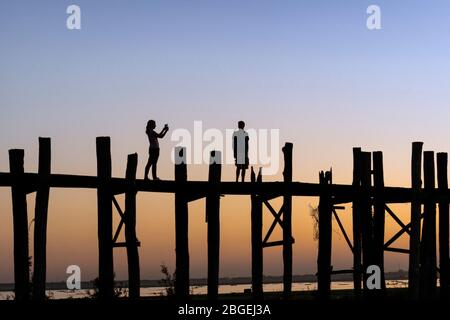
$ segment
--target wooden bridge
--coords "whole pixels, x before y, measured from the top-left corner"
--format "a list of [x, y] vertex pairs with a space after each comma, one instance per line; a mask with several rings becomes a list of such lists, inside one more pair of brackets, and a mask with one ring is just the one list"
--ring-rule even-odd
[[[449, 297], [449, 209], [450, 193], [447, 180], [447, 153], [437, 153], [437, 189], [435, 185], [435, 156], [433, 151], [422, 152], [422, 142], [415, 142], [412, 146], [411, 173], [411, 188], [384, 187], [382, 152], [364, 152], [359, 148], [353, 148], [353, 185], [332, 184], [332, 171], [319, 172], [319, 183], [292, 182], [292, 143], [286, 143], [282, 150], [284, 155], [283, 182], [262, 182], [261, 170], [256, 175], [252, 167], [251, 182], [221, 182], [220, 150], [211, 152], [208, 181], [188, 181], [185, 148], [175, 149], [175, 181], [153, 181], [136, 179], [138, 154], [129, 154], [124, 178], [111, 177], [112, 166], [109, 137], [98, 137], [96, 141], [97, 159], [97, 176], [51, 174], [51, 142], [49, 138], [39, 138], [39, 164], [37, 173], [24, 173], [24, 150], [9, 150], [10, 172], [0, 174], [0, 186], [12, 189], [14, 237], [14, 275], [16, 300], [43, 300], [45, 296], [46, 270], [46, 243], [49, 194], [52, 188], [88, 188], [97, 190], [98, 208], [99, 290], [99, 298], [106, 300], [113, 299], [114, 283], [113, 248], [125, 247], [127, 251], [130, 300], [139, 298], [140, 287], [139, 244], [136, 235], [136, 192], [175, 193], [176, 278], [175, 291], [177, 298], [188, 299], [189, 293], [188, 202], [206, 197], [208, 256], [208, 298], [215, 301], [218, 297], [220, 232], [220, 196], [225, 194], [236, 195], [249, 195], [251, 199], [252, 293], [256, 299], [263, 297], [263, 248], [282, 245], [284, 266], [283, 285], [284, 295], [289, 296], [292, 290], [292, 196], [315, 196], [320, 198], [318, 211], [319, 229], [318, 264], [318, 292], [321, 299], [329, 298], [332, 274], [353, 273], [355, 294], [371, 295], [365, 283], [367, 266], [378, 265], [384, 273], [384, 251], [391, 251], [409, 255], [409, 287], [411, 298], [431, 297], [437, 294], [437, 272], [440, 272], [441, 296]], [[332, 243], [332, 220], [334, 216], [353, 254], [353, 268], [348, 270], [333, 270], [331, 265]], [[32, 287], [30, 283], [27, 200], [26, 195], [36, 191], [34, 243], [34, 265]], [[343, 203], [352, 203], [352, 242], [337, 213]], [[389, 207], [390, 203], [411, 203], [411, 218], [409, 223], [402, 222]], [[384, 233], [386, 212], [400, 225], [400, 231], [386, 242]], [[274, 219], [267, 233], [263, 237], [262, 214], [264, 205], [268, 208]], [[410, 237], [409, 249], [391, 247], [392, 243], [406, 232]], [[436, 207], [439, 203], [439, 246], [440, 268], [437, 267], [436, 232]], [[277, 225], [283, 229], [283, 241], [270, 241], [270, 236]], [[283, 204], [279, 210], [274, 210], [270, 200], [283, 197]], [[113, 233], [113, 207], [122, 219]], [[125, 208], [121, 208], [114, 197], [125, 193]], [[125, 231], [125, 243], [117, 241], [123, 227]], [[382, 295], [385, 290], [385, 281], [382, 275], [382, 288], [377, 292]], [[422, 189], [422, 154], [423, 160], [424, 187]]]

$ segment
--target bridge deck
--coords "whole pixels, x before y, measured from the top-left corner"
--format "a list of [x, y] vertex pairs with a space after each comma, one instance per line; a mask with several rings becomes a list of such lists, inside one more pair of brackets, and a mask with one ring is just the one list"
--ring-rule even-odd
[[[122, 193], [131, 187], [140, 192], [173, 193], [182, 190], [191, 194], [205, 194], [213, 188], [220, 193], [224, 195], [241, 195], [262, 194], [270, 196], [284, 195], [301, 196], [320, 196], [321, 188], [320, 184], [316, 183], [292, 182], [229, 182], [227, 181], [214, 184], [207, 181], [193, 181], [181, 182], [160, 180], [158, 181], [137, 179], [132, 185], [124, 178], [113, 178], [112, 177], [109, 182], [114, 193]], [[57, 174], [51, 174], [48, 181], [44, 181], [52, 188], [66, 188], [97, 189], [101, 182], [101, 179], [95, 176]], [[10, 187], [19, 180], [33, 192], [42, 181], [37, 173], [25, 173], [19, 177], [9, 173], [0, 173], [0, 187]], [[383, 191], [386, 203], [401, 203], [410, 202], [412, 197], [411, 188], [399, 187], [384, 187]], [[328, 186], [331, 193], [336, 199], [335, 203], [342, 203], [351, 202], [357, 190], [352, 185], [335, 184]], [[367, 191], [371, 194], [376, 193], [373, 186]], [[450, 192], [446, 192], [446, 197], [450, 198]]]

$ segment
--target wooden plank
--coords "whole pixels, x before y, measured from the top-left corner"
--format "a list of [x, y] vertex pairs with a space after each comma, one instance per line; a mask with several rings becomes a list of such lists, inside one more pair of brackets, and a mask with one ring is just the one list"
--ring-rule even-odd
[[[353, 240], [353, 266], [354, 270], [353, 279], [355, 294], [358, 296], [361, 290], [361, 278], [362, 274], [361, 255], [362, 246], [361, 241], [361, 231], [360, 212], [359, 195], [355, 195], [353, 199], [352, 208], [352, 218]], [[353, 179], [352, 186], [360, 193], [361, 179], [361, 148], [353, 148]]]
[[287, 193], [280, 193], [282, 194], [275, 192], [271, 192], [273, 193], [263, 194], [259, 195], [260, 198], [262, 202], [267, 202], [274, 199], [280, 197]]
[[112, 200], [114, 207], [120, 216], [121, 218], [118, 226], [114, 234], [112, 242], [113, 242], [114, 245], [117, 241], [120, 235], [122, 228], [125, 223], [125, 217], [119, 204], [115, 197], [114, 193], [112, 196]]
[[411, 191], [411, 224], [409, 248], [410, 248], [409, 262], [408, 285], [410, 298], [415, 299], [419, 299], [420, 259], [420, 232], [421, 220], [420, 218], [421, 212], [420, 191], [422, 183], [421, 177], [422, 157], [422, 152], [423, 142], [413, 142], [412, 147], [411, 170]]
[[[437, 283], [436, 266], [436, 204], [434, 199], [429, 195], [424, 202], [424, 219], [422, 229], [422, 236], [420, 256], [421, 265], [420, 268], [420, 297], [428, 299], [435, 296]], [[434, 152], [430, 151], [424, 151], [424, 186], [425, 192], [431, 193], [435, 188], [435, 175]]]
[[[411, 223], [408, 223], [405, 227], [398, 231], [395, 235], [391, 237], [391, 239], [387, 241], [384, 245], [385, 249], [388, 247], [405, 233], [410, 233], [411, 225]], [[423, 214], [421, 214], [419, 219], [423, 219]]]
[[409, 228], [410, 228], [410, 224], [407, 225], [399, 231], [393, 236], [384, 244], [384, 245], [385, 250], [387, 248], [399, 238], [405, 233], [406, 233]]
[[[252, 256], [252, 293], [254, 298], [262, 298], [263, 294], [263, 255], [262, 232], [262, 227], [263, 223], [262, 216], [263, 210], [262, 203], [257, 194], [251, 194], [251, 234]], [[260, 180], [260, 174], [256, 179], [255, 173], [252, 166], [251, 173], [251, 184], [259, 184], [258, 180]]]
[[265, 242], [263, 243], [263, 247], [265, 248], [278, 246], [282, 246], [286, 243], [282, 240], [278, 241]]
[[189, 295], [189, 257], [188, 234], [188, 202], [186, 194], [186, 189], [182, 186], [187, 180], [186, 149], [178, 146], [175, 151], [175, 182], [177, 183], [175, 197], [175, 219], [176, 265], [175, 294], [177, 298], [186, 299]]
[[98, 236], [99, 258], [99, 299], [104, 300], [112, 300], [114, 295], [114, 279], [113, 256], [112, 233], [112, 205], [111, 178], [112, 165], [111, 160], [110, 141], [110, 137], [97, 137], [96, 142], [97, 164], [97, 172], [99, 183], [97, 194], [98, 204]]
[[283, 222], [281, 218], [281, 216], [283, 213], [284, 208], [283, 210], [284, 203], [283, 205], [279, 212], [276, 212], [276, 211], [272, 206], [269, 201], [265, 200], [264, 199], [263, 201], [261, 196], [260, 199], [264, 205], [268, 208], [270, 213], [273, 215], [274, 219], [273, 225], [275, 225], [278, 223], [283, 229]]
[[278, 213], [275, 210], [268, 201], [264, 200], [263, 199], [262, 203], [265, 204], [274, 217], [274, 219], [270, 227], [269, 228], [267, 233], [263, 240], [263, 243], [267, 243], [275, 228], [278, 223], [283, 229], [283, 222], [281, 219], [281, 215], [283, 214], [284, 206], [283, 204]]
[[[261, 184], [254, 185], [249, 182], [221, 182], [219, 186], [221, 194], [236, 195], [249, 195], [253, 193], [261, 194], [263, 198], [269, 193], [269, 197], [275, 197], [279, 194], [297, 196], [320, 196], [320, 185], [315, 183], [294, 182], [290, 183], [280, 182], [265, 182]], [[182, 185], [188, 190], [194, 190], [197, 192], [206, 194], [210, 186], [207, 181], [187, 181], [182, 184], [171, 181], [136, 180], [135, 186], [130, 186], [124, 178], [110, 178], [110, 184], [113, 194], [124, 193], [127, 188], [133, 187], [139, 192], [174, 193], [176, 188]], [[96, 189], [99, 185], [98, 177], [90, 176], [59, 174], [51, 174], [49, 183], [51, 188], [69, 188]], [[409, 203], [411, 200], [411, 188], [399, 187], [385, 187], [385, 203]], [[351, 185], [334, 184], [330, 187], [333, 197], [338, 201], [332, 201], [335, 203], [350, 203], [356, 195], [355, 188]], [[23, 177], [24, 184], [36, 190], [39, 181], [38, 174], [34, 173], [25, 173]], [[0, 187], [10, 187], [13, 183], [13, 178], [10, 173], [0, 173]], [[450, 190], [444, 193], [445, 198], [450, 200]], [[373, 194], [375, 188], [369, 188], [369, 193]]]
[[366, 285], [367, 281], [367, 273], [365, 272], [370, 265], [374, 264], [373, 253], [373, 229], [371, 207], [371, 202], [369, 189], [371, 185], [371, 152], [361, 152], [361, 188], [360, 207], [361, 223], [362, 241], [363, 263], [363, 288], [366, 295], [369, 291]]
[[384, 248], [385, 226], [385, 209], [386, 205], [384, 201], [384, 181], [383, 158], [382, 151], [378, 151], [373, 153], [373, 177], [375, 190], [374, 201], [373, 232], [374, 240], [373, 238], [374, 254], [374, 264], [380, 268], [381, 274], [381, 290], [385, 291], [386, 287], [384, 269]]
[[[129, 243], [125, 242], [117, 242], [113, 244], [113, 247], [116, 248], [127, 248], [129, 245]], [[140, 247], [141, 244], [140, 241], [137, 241], [136, 244], [137, 247]]]
[[[125, 240], [127, 244], [128, 279], [129, 283], [129, 299], [138, 299], [140, 296], [140, 268], [139, 259], [138, 242], [136, 234], [136, 191], [129, 188], [125, 194], [125, 211], [124, 215], [125, 223]], [[127, 164], [125, 178], [130, 184], [134, 183], [136, 176], [138, 160], [138, 155], [135, 153], [127, 156]]]
[[[440, 296], [444, 299], [448, 299], [450, 295], [450, 272], [449, 249], [449, 202], [442, 196], [440, 196], [439, 201], [439, 250], [440, 272]], [[437, 153], [437, 167], [438, 189], [444, 193], [448, 188], [448, 153]]]
[[37, 191], [35, 209], [34, 236], [34, 252], [33, 289], [33, 299], [41, 301], [45, 299], [46, 275], [46, 256], [47, 234], [48, 207], [49, 201], [49, 194], [50, 190], [49, 185], [49, 177], [51, 173], [51, 142], [50, 138], [39, 138], [39, 160], [38, 169], [40, 181]]
[[118, 202], [117, 203], [117, 199], [113, 196], [112, 195], [111, 199], [114, 206], [119, 214], [122, 220], [123, 218], [124, 220], [124, 214]]
[[125, 223], [124, 219], [123, 217], [119, 223], [119, 226], [117, 228], [112, 240], [113, 244], [116, 243], [120, 235], [122, 228]]
[[194, 191], [196, 190], [189, 190], [189, 191], [186, 195], [186, 200], [189, 202], [191, 202], [199, 200], [204, 198], [207, 197], [207, 193], [199, 192], [201, 193]]
[[30, 297], [29, 274], [29, 256], [28, 233], [27, 201], [26, 196], [25, 187], [23, 179], [24, 167], [24, 150], [12, 149], [9, 153], [10, 170], [14, 181], [11, 188], [12, 198], [13, 224], [14, 256], [14, 266], [15, 300], [22, 301], [28, 300]]
[[410, 254], [410, 250], [408, 249], [397, 248], [387, 247], [389, 248], [385, 248], [385, 251], [393, 252], [397, 253]]
[[319, 202], [319, 232], [318, 255], [317, 263], [318, 265], [318, 290], [319, 298], [323, 300], [329, 299], [331, 284], [331, 272], [332, 268], [331, 265], [332, 243], [332, 207], [331, 196], [329, 186], [332, 182], [331, 170], [326, 172], [321, 171], [319, 175], [319, 180], [322, 187], [322, 191]]
[[335, 217], [336, 221], [337, 222], [340, 229], [345, 239], [347, 244], [352, 252], [353, 254], [354, 250], [354, 249], [350, 240], [340, 219], [335, 209], [335, 207], [332, 212], [333, 212], [333, 216]]
[[352, 269], [346, 269], [342, 270], [335, 270], [331, 271], [332, 276], [333, 275], [346, 274], [353, 274], [354, 272], [354, 270]]
[[[291, 295], [292, 289], [292, 216], [292, 195], [283, 195], [283, 242], [284, 240], [283, 248], [283, 292], [285, 296]], [[282, 149], [284, 157], [284, 166], [283, 177], [285, 183], [292, 183], [292, 161], [293, 143], [286, 143]]]
[[221, 179], [221, 151], [211, 151], [208, 180], [214, 187], [211, 188], [206, 198], [207, 231], [208, 253], [208, 300], [218, 300], [219, 273], [220, 243], [220, 195], [218, 185]]
[[409, 234], [410, 234], [410, 230], [406, 226], [398, 217], [387, 205], [385, 205], [385, 209], [388, 213], [402, 229], [403, 229]]

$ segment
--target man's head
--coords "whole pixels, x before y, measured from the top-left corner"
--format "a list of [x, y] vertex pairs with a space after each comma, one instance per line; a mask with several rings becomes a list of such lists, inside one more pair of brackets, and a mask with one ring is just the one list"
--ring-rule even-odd
[[238, 124], [238, 128], [240, 129], [244, 129], [245, 127], [245, 122], [243, 121], [239, 121]]
[[147, 124], [147, 128], [151, 129], [155, 129], [156, 128], [156, 124], [154, 120], [149, 120]]

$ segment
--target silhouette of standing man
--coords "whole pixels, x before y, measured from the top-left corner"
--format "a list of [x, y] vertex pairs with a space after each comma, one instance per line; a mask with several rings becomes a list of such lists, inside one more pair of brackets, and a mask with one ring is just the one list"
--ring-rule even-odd
[[238, 130], [233, 133], [233, 145], [234, 155], [236, 167], [236, 181], [237, 183], [241, 172], [242, 182], [246, 181], [245, 180], [245, 173], [248, 168], [249, 162], [248, 153], [249, 147], [248, 149], [248, 144], [249, 138], [248, 133], [244, 130], [245, 126], [244, 121], [238, 121]]
[[154, 120], [149, 120], [147, 124], [146, 131], [149, 141], [150, 146], [149, 147], [149, 156], [147, 164], [145, 168], [145, 175], [144, 179], [149, 180], [148, 176], [150, 168], [152, 168], [152, 174], [153, 180], [161, 180], [157, 176], [157, 164], [160, 152], [159, 144], [158, 139], [165, 136], [169, 129], [168, 125], [166, 124], [159, 134], [154, 129], [156, 128], [156, 124]]

